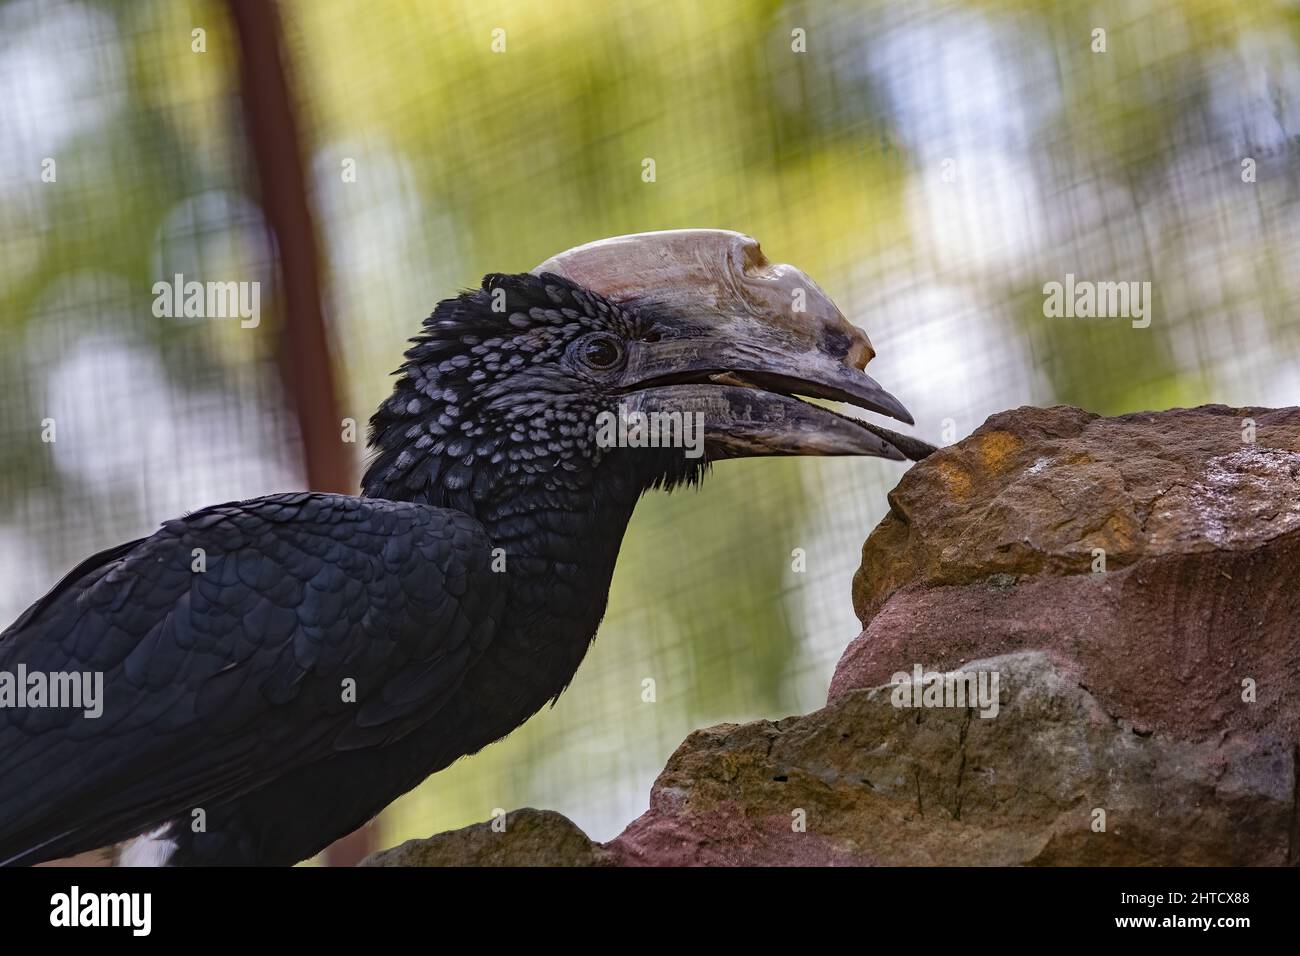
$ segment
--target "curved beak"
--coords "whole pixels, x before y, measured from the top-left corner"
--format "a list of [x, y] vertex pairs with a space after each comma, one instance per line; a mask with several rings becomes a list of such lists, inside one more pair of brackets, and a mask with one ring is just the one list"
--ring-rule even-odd
[[725, 230], [680, 230], [637, 234], [598, 241], [561, 253], [538, 266], [533, 272], [559, 274], [614, 301], [664, 317], [661, 337], [632, 344], [620, 392], [628, 412], [702, 414], [708, 453], [714, 458], [784, 455], [866, 455], [897, 459], [925, 457], [933, 447], [862, 420], [850, 418], [795, 396], [843, 402], [911, 424], [913, 419], [902, 403], [862, 371], [875, 353], [866, 334], [848, 321], [809, 276], [791, 265], [769, 263], [753, 238]]

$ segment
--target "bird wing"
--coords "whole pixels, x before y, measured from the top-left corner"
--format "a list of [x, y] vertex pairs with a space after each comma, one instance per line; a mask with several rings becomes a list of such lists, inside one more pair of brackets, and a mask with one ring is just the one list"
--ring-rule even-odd
[[0, 636], [0, 673], [102, 674], [102, 714], [96, 718], [72, 708], [0, 706], [0, 864], [34, 858], [42, 846], [102, 845], [129, 836], [216, 798], [246, 793], [290, 770], [339, 752], [391, 743], [428, 721], [451, 695], [492, 638], [504, 603], [504, 587], [491, 569], [491, 543], [480, 524], [459, 511], [400, 502], [327, 494], [291, 494], [215, 506], [167, 523], [153, 536], [98, 554], [78, 567]]

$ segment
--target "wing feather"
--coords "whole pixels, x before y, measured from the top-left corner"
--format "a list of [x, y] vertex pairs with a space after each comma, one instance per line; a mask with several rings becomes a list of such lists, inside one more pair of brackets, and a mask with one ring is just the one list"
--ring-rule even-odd
[[154, 535], [98, 554], [77, 567], [0, 636], [0, 672], [98, 672], [103, 674], [103, 715], [96, 720], [72, 709], [0, 708], [0, 861], [28, 862], [125, 838], [210, 801], [252, 791], [288, 771], [344, 750], [390, 744], [432, 720], [494, 636], [504, 599], [498, 576], [490, 573], [490, 543], [482, 527], [464, 513], [421, 505], [339, 495], [294, 494], [219, 505], [167, 523]]

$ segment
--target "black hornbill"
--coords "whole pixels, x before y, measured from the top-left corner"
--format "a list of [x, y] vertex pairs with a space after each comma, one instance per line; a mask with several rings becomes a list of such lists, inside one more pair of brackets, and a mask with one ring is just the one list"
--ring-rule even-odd
[[[912, 423], [904, 407], [861, 370], [874, 354], [869, 341], [799, 269], [767, 263], [754, 240], [731, 231], [689, 230], [620, 237], [570, 249], [526, 274], [486, 276], [480, 289], [440, 302], [407, 352], [394, 391], [371, 418], [372, 459], [358, 496], [295, 492], [218, 505], [166, 522], [155, 534], [88, 557], [0, 636], [0, 672], [103, 674], [102, 713], [97, 718], [70, 707], [0, 707], [0, 864], [31, 864], [137, 837], [124, 860], [176, 864], [293, 864], [358, 827], [428, 775], [506, 735], [566, 688], [597, 631], [626, 523], [644, 491], [698, 482], [711, 460], [768, 455], [871, 455], [901, 460], [926, 454], [927, 445], [800, 400], [794, 394], [845, 402]], [[691, 458], [679, 447], [610, 447], [596, 439], [597, 417], [622, 412], [703, 413], [705, 454]]]

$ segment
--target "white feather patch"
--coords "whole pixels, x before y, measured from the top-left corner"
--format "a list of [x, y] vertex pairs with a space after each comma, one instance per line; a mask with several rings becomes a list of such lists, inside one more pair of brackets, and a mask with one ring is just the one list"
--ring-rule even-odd
[[121, 867], [165, 867], [179, 845], [173, 840], [161, 838], [170, 828], [170, 822], [133, 840], [121, 853], [117, 865]]

